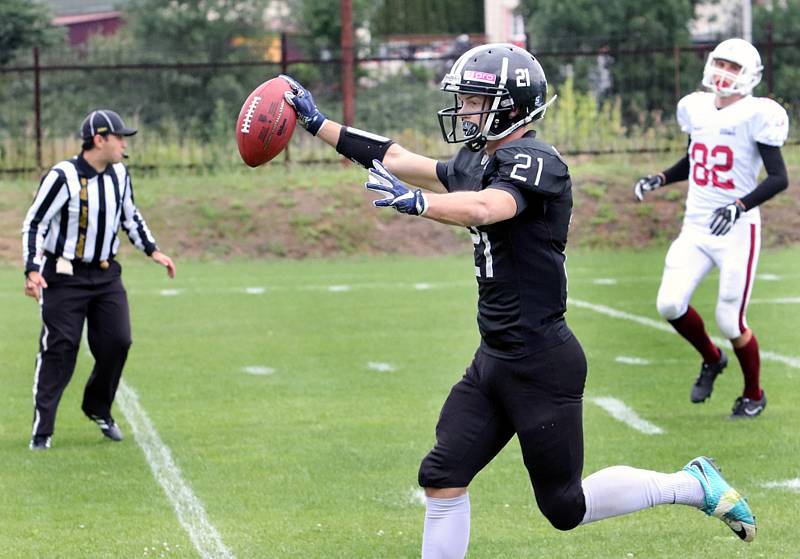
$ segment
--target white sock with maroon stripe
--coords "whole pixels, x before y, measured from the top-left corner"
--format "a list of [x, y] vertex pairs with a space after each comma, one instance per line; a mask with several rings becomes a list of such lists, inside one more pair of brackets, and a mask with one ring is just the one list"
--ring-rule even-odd
[[427, 502], [422, 547], [422, 559], [462, 559], [466, 554], [469, 541], [470, 527], [470, 505], [468, 493], [452, 499], [444, 499], [427, 497]]
[[669, 474], [623, 466], [613, 466], [591, 474], [582, 483], [586, 504], [586, 511], [582, 524], [630, 513], [663, 504], [682, 504], [699, 508], [705, 505], [705, 496], [702, 486], [693, 476], [683, 471]]

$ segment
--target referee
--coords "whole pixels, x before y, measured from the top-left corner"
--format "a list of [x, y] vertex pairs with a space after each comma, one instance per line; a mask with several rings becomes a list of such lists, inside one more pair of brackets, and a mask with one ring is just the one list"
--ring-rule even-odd
[[120, 116], [112, 110], [94, 110], [83, 120], [80, 133], [83, 143], [80, 155], [54, 165], [42, 180], [22, 227], [22, 244], [25, 269], [25, 294], [38, 299], [43, 323], [33, 385], [34, 416], [30, 449], [43, 450], [50, 448], [58, 404], [74, 370], [84, 322], [88, 324], [88, 342], [95, 364], [85, 387], [82, 405], [83, 412], [99, 426], [103, 435], [114, 441], [122, 441], [122, 434], [111, 414], [111, 408], [131, 343], [131, 332], [127, 296], [121, 278], [121, 265], [114, 259], [120, 243], [117, 233], [121, 225], [133, 244], [158, 263], [166, 267], [170, 278], [175, 277], [175, 267], [170, 257], [160, 252], [150, 231], [135, 205], [131, 179], [127, 167], [121, 162], [126, 156], [126, 137], [136, 134], [137, 130], [126, 127]]

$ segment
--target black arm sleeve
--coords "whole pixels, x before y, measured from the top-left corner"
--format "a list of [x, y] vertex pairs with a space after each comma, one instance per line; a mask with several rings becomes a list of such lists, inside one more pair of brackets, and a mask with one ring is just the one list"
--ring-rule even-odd
[[753, 191], [742, 198], [741, 201], [745, 208], [747, 210], [760, 205], [788, 187], [788, 176], [785, 164], [779, 147], [757, 143], [758, 149], [763, 161], [767, 176]]
[[[688, 153], [674, 165], [663, 172], [665, 179], [665, 185], [676, 182], [687, 180], [689, 176], [690, 166], [689, 156]], [[691, 142], [691, 137], [689, 137], [689, 145]]]
[[340, 132], [336, 147], [335, 148], [337, 152], [368, 169], [372, 166], [373, 158], [382, 162], [387, 151], [394, 141], [388, 138], [381, 136], [352, 127], [342, 126]]

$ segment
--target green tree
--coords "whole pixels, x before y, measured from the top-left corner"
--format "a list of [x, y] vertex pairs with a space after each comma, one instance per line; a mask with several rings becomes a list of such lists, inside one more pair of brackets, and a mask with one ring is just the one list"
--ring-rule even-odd
[[[773, 42], [788, 44], [774, 48], [772, 54], [772, 71], [773, 95], [780, 101], [788, 106], [796, 115], [800, 114], [800, 95], [797, 91], [797, 85], [800, 81], [800, 49], [797, 42], [800, 35], [800, 3], [787, 1], [783, 7], [776, 1], [771, 9], [763, 6], [755, 8], [753, 16], [754, 40], [760, 49], [763, 63], [768, 66], [770, 54], [767, 50], [769, 29], [771, 29]], [[766, 92], [768, 76], [766, 72], [763, 79], [764, 85], [759, 86], [759, 91]]]
[[[317, 56], [323, 51], [338, 51], [340, 47], [342, 23], [340, 0], [287, 0], [292, 14], [291, 19], [297, 27], [296, 33], [303, 35], [297, 42], [297, 48], [305, 51], [308, 56]], [[353, 24], [354, 29], [368, 25], [380, 3], [372, 0], [352, 0]]]
[[204, 0], [174, 0], [167, 2], [160, 0], [131, 0], [126, 8], [127, 29], [137, 43], [154, 58], [188, 61], [229, 61], [242, 51], [233, 44], [236, 37], [257, 37], [263, 35], [265, 27], [264, 16], [269, 0], [218, 0], [211, 2]]
[[440, 0], [433, 2], [426, 0], [384, 0], [375, 17], [375, 31], [380, 34], [447, 34], [484, 33], [484, 0]]
[[35, 46], [46, 46], [54, 43], [60, 35], [49, 23], [49, 16], [41, 4], [27, 0], [0, 0], [0, 65], [4, 65], [13, 59], [18, 51]]
[[[266, 34], [264, 19], [269, 0], [174, 0], [167, 2], [160, 0], [131, 0], [125, 10], [126, 26], [113, 37], [97, 37], [90, 43], [88, 59], [95, 63], [138, 62], [180, 64], [227, 62], [254, 59], [253, 50], [238, 45], [241, 39], [262, 40]], [[204, 68], [188, 67], [184, 69], [162, 69], [144, 74], [140, 71], [116, 71], [118, 87], [111, 93], [120, 104], [137, 113], [145, 123], [165, 128], [174, 127], [188, 135], [210, 138], [222, 132], [213, 128], [212, 123], [227, 119], [234, 123], [239, 108], [248, 92], [264, 79], [264, 68], [234, 67]]]
[[[611, 86], [604, 93], [608, 95], [623, 95], [623, 109], [629, 120], [643, 111], [673, 109], [676, 99], [674, 80], [676, 64], [671, 48], [689, 45], [688, 24], [693, 16], [694, 0], [663, 0], [643, 3], [639, 0], [606, 0], [600, 3], [593, 0], [521, 0], [520, 9], [528, 23], [527, 28], [533, 52], [543, 52], [542, 63], [551, 80], [557, 83], [568, 77], [569, 73], [559, 72], [569, 65], [578, 88], [595, 90], [598, 61], [607, 62], [611, 77]], [[680, 58], [681, 94], [691, 91], [700, 78], [698, 71], [703, 66], [697, 56], [687, 54]], [[555, 51], [586, 52], [587, 56], [548, 57], [546, 53]], [[659, 53], [648, 52], [654, 49], [662, 49]]]

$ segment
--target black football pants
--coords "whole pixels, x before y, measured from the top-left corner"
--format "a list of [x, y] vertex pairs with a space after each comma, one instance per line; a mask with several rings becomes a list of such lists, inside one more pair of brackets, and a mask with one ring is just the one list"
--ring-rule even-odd
[[463, 377], [452, 389], [442, 409], [436, 429], [436, 444], [422, 462], [419, 473], [420, 486], [434, 488], [467, 487], [477, 473], [485, 467], [516, 434], [539, 508], [555, 528], [566, 530], [577, 527], [586, 511], [581, 481], [583, 462], [582, 400], [587, 370], [586, 358], [577, 339], [572, 335], [565, 343], [523, 359], [505, 360], [494, 357], [479, 349]]
[[74, 371], [84, 323], [87, 323], [88, 344], [96, 363], [84, 389], [82, 409], [87, 416], [110, 417], [112, 405], [131, 343], [131, 331], [127, 296], [121, 280], [121, 266], [115, 261], [110, 261], [110, 266], [104, 270], [95, 265], [73, 264], [73, 276], [55, 273], [55, 259], [48, 258], [42, 271], [49, 288], [42, 290], [40, 305], [43, 324], [40, 341], [40, 351], [37, 357], [33, 390], [34, 404], [33, 435], [49, 436], [53, 433], [57, 408], [62, 395]]

